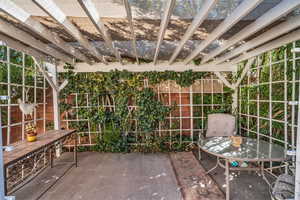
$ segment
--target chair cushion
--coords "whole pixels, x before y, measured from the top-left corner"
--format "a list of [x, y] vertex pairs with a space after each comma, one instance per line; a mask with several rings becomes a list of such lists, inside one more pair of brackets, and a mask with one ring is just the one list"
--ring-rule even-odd
[[228, 136], [233, 136], [235, 133], [235, 117], [229, 114], [218, 113], [216, 114], [212, 114], [208, 115], [208, 128], [206, 133], [206, 137]]

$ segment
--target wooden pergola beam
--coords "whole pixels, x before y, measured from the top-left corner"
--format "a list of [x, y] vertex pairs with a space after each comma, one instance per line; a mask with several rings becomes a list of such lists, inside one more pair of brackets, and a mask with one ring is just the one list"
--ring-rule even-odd
[[156, 64], [157, 62], [158, 55], [160, 50], [160, 46], [163, 40], [168, 24], [174, 8], [176, 3], [176, 0], [167, 0], [166, 3], [166, 8], [165, 6], [164, 11], [165, 9], [163, 17], [161, 21], [160, 28], [158, 36], [158, 40], [155, 52], [153, 63]]
[[[75, 67], [74, 71], [77, 72], [108, 72], [112, 70], [125, 70], [133, 72], [157, 71], [163, 72], [168, 70], [171, 71], [176, 71], [180, 72], [188, 70], [207, 72], [213, 72], [217, 71], [224, 72], [229, 72], [236, 71], [236, 66], [231, 64], [213, 65], [209, 64], [201, 65], [198, 66], [193, 64], [186, 65], [183, 63], [175, 63], [172, 65], [170, 65], [166, 62], [158, 63], [156, 66], [152, 63], [142, 64], [138, 65], [134, 64], [127, 64], [121, 65], [117, 62], [113, 63], [109, 63], [107, 66], [102, 63], [97, 63], [93, 65], [89, 65], [85, 63], [76, 63], [74, 67]], [[58, 69], [60, 71], [66, 71], [63, 69], [63, 65], [60, 65]]]
[[0, 0], [0, 10], [2, 10], [9, 15], [19, 21], [30, 29], [58, 47], [62, 50], [80, 60], [88, 63], [91, 64], [91, 63], [86, 56], [85, 56], [69, 44], [62, 40], [58, 35], [53, 33], [43, 25], [37, 20], [32, 17], [28, 12], [21, 8], [12, 1], [10, 0]]
[[79, 43], [81, 45], [86, 49], [90, 51], [91, 54], [104, 63], [107, 63], [104, 58], [99, 52], [82, 34], [69, 20], [65, 14], [63, 12], [56, 4], [53, 0], [46, 0], [48, 1], [42, 0], [31, 0], [38, 6], [65, 28], [65, 30], [75, 38]]
[[0, 20], [0, 32], [1, 32], [17, 40], [21, 41], [21, 42], [41, 51], [48, 55], [50, 55], [55, 58], [59, 60], [62, 60], [66, 62], [71, 64], [73, 63], [73, 59], [69, 56], [63, 53], [58, 52], [58, 51], [47, 44], [44, 43], [38, 40], [26, 32], [21, 30], [20, 29], [5, 21], [1, 19]]
[[253, 50], [243, 54], [240, 56], [227, 63], [223, 63], [226, 64], [236, 64], [248, 59], [259, 55], [263, 53], [280, 47], [289, 43], [300, 39], [300, 29], [293, 31], [279, 38], [272, 41]]
[[300, 26], [300, 16], [293, 16], [295, 17], [291, 17], [286, 21], [270, 29], [262, 34], [240, 46], [227, 53], [220, 57], [216, 58], [214, 62], [211, 62], [211, 64], [219, 64], [228, 60], [245, 52], [263, 44], [269, 41], [289, 32]]
[[169, 61], [169, 65], [170, 64], [174, 63], [175, 60], [184, 46], [187, 41], [191, 38], [199, 26], [201, 25], [208, 15], [210, 11], [215, 5], [218, 1], [219, 0], [205, 0], [204, 4], [202, 5], [200, 10], [185, 33], [183, 37], [176, 48]]
[[2, 41], [9, 47], [19, 51], [23, 52], [28, 55], [36, 57], [39, 60], [51, 61], [51, 57], [43, 53], [36, 50], [35, 49], [25, 45], [17, 40], [16, 40], [5, 35], [1, 33], [0, 34], [0, 41]]
[[231, 15], [226, 18], [217, 28], [215, 28], [213, 32], [209, 34], [209, 36], [195, 48], [195, 49], [184, 61], [185, 64], [187, 64], [193, 60], [195, 58], [207, 47], [214, 41], [224, 34], [226, 32], [231, 28], [244, 17], [248, 14], [255, 8], [259, 5], [258, 4], [263, 0], [253, 0], [249, 1], [244, 1], [233, 11]]
[[300, 5], [300, 1], [298, 0], [291, 0], [287, 1], [283, 1], [268, 11], [249, 25], [244, 28], [236, 34], [226, 41], [219, 47], [214, 50], [205, 56], [203, 58], [201, 63], [205, 63], [211, 59], [218, 55], [232, 46], [252, 35], [267, 26], [284, 16]]
[[98, 32], [102, 35], [106, 45], [114, 54], [115, 56], [119, 61], [122, 64], [121, 58], [119, 53], [117, 49], [115, 48], [114, 47], [113, 42], [109, 33], [102, 20], [97, 10], [95, 4], [91, 1], [93, 0], [78, 0], [79, 3], [85, 12], [96, 28]]
[[134, 26], [133, 21], [131, 8], [129, 3], [128, 0], [123, 0], [127, 15], [127, 18], [130, 26], [132, 41], [133, 48], [135, 53], [136, 59], [137, 64], [139, 64], [138, 52], [137, 49], [136, 42], [136, 38], [134, 30]]

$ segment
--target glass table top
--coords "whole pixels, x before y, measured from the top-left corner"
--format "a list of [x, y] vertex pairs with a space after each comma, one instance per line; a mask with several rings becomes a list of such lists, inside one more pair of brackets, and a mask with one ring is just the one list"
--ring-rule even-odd
[[272, 144], [266, 141], [243, 137], [242, 139], [242, 143], [240, 147], [234, 147], [230, 137], [212, 137], [210, 138], [206, 138], [199, 141], [199, 146], [202, 150], [214, 155], [220, 157], [228, 159], [240, 160], [249, 161], [281, 161], [285, 160], [285, 155], [286, 155], [285, 151], [283, 147], [277, 144]]

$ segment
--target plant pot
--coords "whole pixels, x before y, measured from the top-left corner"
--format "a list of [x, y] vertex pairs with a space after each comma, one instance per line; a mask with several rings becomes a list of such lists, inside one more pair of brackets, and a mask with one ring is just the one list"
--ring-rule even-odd
[[29, 142], [33, 142], [37, 140], [37, 135], [32, 133], [31, 134], [27, 134], [27, 141]]

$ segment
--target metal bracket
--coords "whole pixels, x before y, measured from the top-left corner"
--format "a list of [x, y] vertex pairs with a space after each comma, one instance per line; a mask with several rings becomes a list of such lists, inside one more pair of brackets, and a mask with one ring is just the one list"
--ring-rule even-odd
[[299, 102], [297, 101], [289, 101], [288, 104], [290, 105], [294, 105], [292, 106], [296, 105], [299, 105]]

